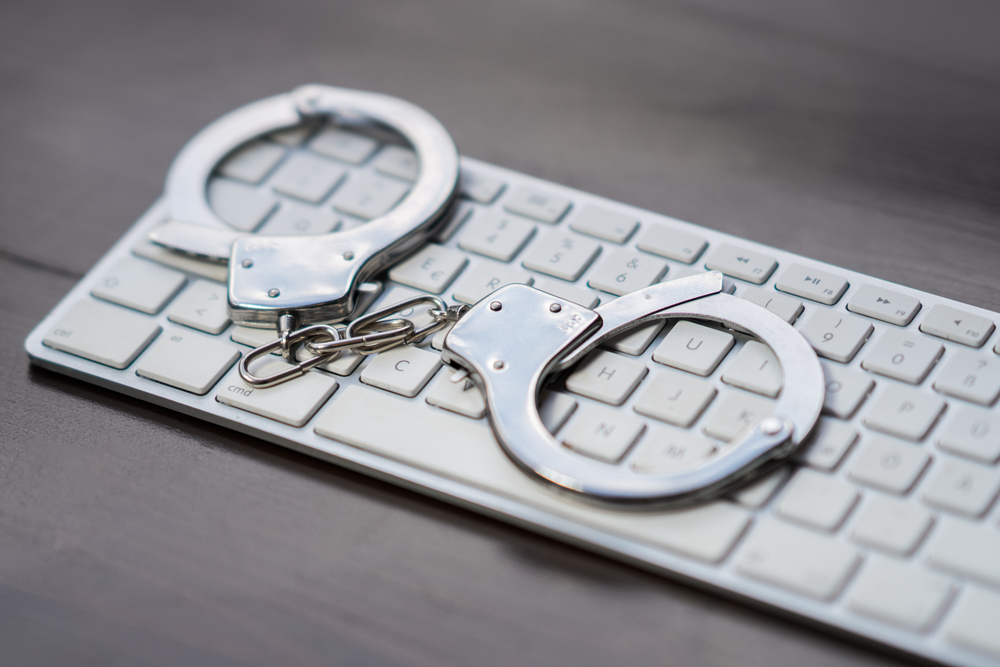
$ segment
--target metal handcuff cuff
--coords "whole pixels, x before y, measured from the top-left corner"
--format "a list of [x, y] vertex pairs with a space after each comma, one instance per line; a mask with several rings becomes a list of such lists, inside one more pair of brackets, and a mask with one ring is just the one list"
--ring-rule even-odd
[[[152, 232], [151, 241], [169, 249], [228, 264], [228, 314], [237, 325], [277, 329], [277, 340], [242, 357], [240, 374], [254, 386], [265, 387], [296, 377], [326, 359], [320, 354], [263, 379], [250, 374], [250, 362], [279, 348], [287, 360], [296, 341], [314, 344], [324, 353], [349, 348], [371, 354], [392, 345], [418, 340], [451, 322], [445, 309], [434, 326], [415, 331], [409, 320], [366, 319], [347, 328], [347, 342], [332, 324], [349, 318], [365, 294], [377, 294], [379, 286], [367, 281], [430, 239], [445, 219], [458, 187], [459, 166], [457, 149], [447, 130], [428, 112], [408, 102], [385, 95], [312, 84], [249, 104], [216, 120], [193, 137], [173, 161], [164, 189], [171, 220]], [[207, 197], [207, 183], [219, 163], [240, 146], [265, 134], [330, 117], [346, 124], [387, 126], [411, 143], [419, 162], [419, 176], [406, 197], [388, 213], [357, 228], [334, 234], [308, 236], [266, 237], [232, 231], [212, 209]]]
[[[442, 360], [460, 370], [454, 380], [467, 376], [482, 391], [493, 432], [510, 458], [532, 474], [560, 488], [595, 500], [634, 506], [684, 505], [712, 498], [787, 458], [812, 430], [822, 407], [825, 387], [822, 369], [812, 348], [790, 325], [765, 309], [723, 292], [723, 276], [715, 271], [654, 285], [618, 298], [593, 310], [524, 285], [508, 285], [473, 306], [449, 306], [437, 296], [418, 297], [354, 320], [343, 335], [331, 324], [350, 318], [369, 279], [428, 240], [446, 216], [458, 183], [458, 152], [444, 127], [425, 111], [399, 99], [371, 93], [310, 85], [242, 107], [207, 126], [179, 153], [168, 175], [166, 193], [172, 220], [150, 235], [155, 244], [229, 264], [229, 315], [239, 325], [277, 328], [278, 339], [243, 356], [239, 369], [245, 380], [262, 388], [290, 380], [347, 349], [369, 354], [419, 340], [453, 322], [443, 344]], [[705, 319], [757, 337], [775, 353], [785, 380], [772, 416], [745, 430], [706, 463], [674, 472], [644, 473], [576, 454], [558, 442], [543, 425], [536, 405], [545, 380], [575, 364], [602, 342], [649, 321], [668, 318]], [[206, 196], [206, 184], [218, 163], [247, 140], [309, 120], [331, 116], [353, 123], [379, 123], [390, 126], [411, 143], [419, 159], [419, 176], [408, 196], [385, 216], [347, 232], [322, 236], [260, 237], [230, 231], [212, 210]], [[265, 379], [250, 374], [249, 363], [280, 348], [287, 359], [294, 343], [304, 343], [314, 356]], [[433, 323], [417, 331], [411, 321], [392, 316], [418, 305], [430, 305]]]

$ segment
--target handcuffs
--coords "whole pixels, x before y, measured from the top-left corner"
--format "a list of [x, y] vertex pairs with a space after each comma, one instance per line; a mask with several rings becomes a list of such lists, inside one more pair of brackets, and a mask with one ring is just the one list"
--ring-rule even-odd
[[[310, 84], [239, 108], [207, 126], [186, 145], [171, 167], [165, 188], [171, 220], [151, 233], [152, 241], [171, 250], [229, 264], [228, 307], [231, 320], [243, 326], [276, 328], [276, 340], [243, 356], [239, 369], [246, 381], [262, 388], [290, 380], [347, 349], [369, 355], [399, 344], [414, 343], [452, 323], [443, 343], [442, 360], [457, 369], [456, 382], [467, 376], [482, 392], [493, 432], [510, 459], [548, 485], [593, 500], [631, 507], [677, 506], [711, 499], [785, 460], [811, 433], [822, 407], [825, 389], [822, 369], [812, 348], [788, 323], [765, 309], [723, 292], [723, 275], [714, 271], [654, 285], [618, 298], [593, 310], [524, 285], [504, 286], [473, 306], [448, 306], [439, 296], [421, 296], [354, 320], [343, 330], [332, 325], [350, 318], [365, 291], [373, 291], [368, 281], [430, 239], [447, 217], [459, 183], [458, 151], [444, 127], [425, 111], [405, 101], [383, 95]], [[785, 380], [772, 415], [750, 426], [706, 462], [692, 468], [650, 474], [583, 456], [565, 447], [549, 433], [538, 414], [538, 399], [546, 381], [572, 366], [601, 343], [649, 320], [686, 317], [712, 321], [759, 338], [775, 353]], [[343, 123], [386, 125], [411, 143], [419, 162], [419, 176], [406, 198], [384, 216], [349, 231], [319, 236], [263, 237], [232, 231], [213, 211], [207, 199], [207, 183], [219, 163], [243, 143], [272, 132], [326, 117]], [[250, 373], [250, 363], [280, 348], [287, 360], [295, 344], [303, 344], [312, 356], [263, 379]], [[407, 320], [394, 315], [417, 305], [429, 305], [433, 323], [418, 330]]]

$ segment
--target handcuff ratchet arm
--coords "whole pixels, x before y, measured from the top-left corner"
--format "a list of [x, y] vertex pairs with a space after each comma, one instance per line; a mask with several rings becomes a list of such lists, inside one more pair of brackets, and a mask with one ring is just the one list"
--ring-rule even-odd
[[[807, 342], [780, 318], [751, 303], [722, 293], [722, 275], [714, 272], [652, 286], [620, 298], [594, 311], [523, 285], [513, 285], [500, 289], [478, 304], [452, 328], [444, 342], [443, 360], [469, 371], [470, 378], [483, 392], [491, 424], [501, 445], [515, 462], [536, 476], [591, 499], [623, 504], [684, 505], [713, 497], [774, 461], [786, 457], [810, 432], [822, 407], [824, 388], [822, 369]], [[669, 317], [687, 317], [712, 320], [752, 332], [773, 349], [785, 373], [785, 385], [772, 417], [746, 431], [703, 466], [675, 472], [648, 474], [635, 472], [624, 466], [572, 454], [547, 431], [538, 415], [537, 402], [545, 377], [574, 363], [602, 341], [644, 321]]]

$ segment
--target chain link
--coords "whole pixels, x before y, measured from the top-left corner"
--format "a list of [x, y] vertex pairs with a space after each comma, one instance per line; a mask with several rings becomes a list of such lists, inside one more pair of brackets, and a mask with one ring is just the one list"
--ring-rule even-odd
[[[309, 326], [295, 330], [289, 320], [281, 319], [280, 338], [255, 349], [243, 356], [239, 364], [240, 375], [247, 384], [257, 388], [271, 387], [301, 376], [311, 368], [334, 359], [346, 349], [364, 355], [375, 354], [400, 345], [419, 343], [429, 336], [458, 321], [470, 309], [468, 305], [449, 306], [440, 296], [420, 295], [358, 318], [345, 327], [322, 324]], [[257, 376], [250, 372], [249, 364], [279, 349], [283, 350], [283, 356], [294, 364], [268, 376]], [[431, 305], [427, 312], [434, 322], [417, 329], [413, 321], [403, 317], [390, 317], [422, 305]], [[301, 345], [314, 357], [295, 363], [291, 353], [292, 346]]]

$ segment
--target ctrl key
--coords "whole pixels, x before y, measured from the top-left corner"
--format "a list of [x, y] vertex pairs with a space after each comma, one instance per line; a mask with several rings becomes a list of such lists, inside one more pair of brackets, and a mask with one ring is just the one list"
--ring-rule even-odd
[[[330, 376], [311, 371], [289, 381], [269, 388], [255, 388], [245, 383], [239, 373], [237, 367], [221, 383], [215, 398], [220, 403], [234, 407], [296, 427], [302, 427], [338, 387], [338, 383]], [[267, 376], [291, 365], [279, 360], [269, 360], [250, 369], [257, 376]]]
[[74, 304], [44, 336], [43, 342], [46, 346], [118, 369], [125, 369], [139, 355], [160, 332], [161, 328], [155, 320], [113, 305], [90, 300], [84, 300]]

